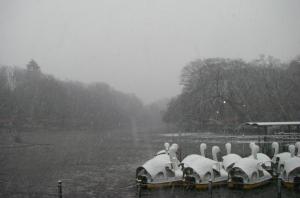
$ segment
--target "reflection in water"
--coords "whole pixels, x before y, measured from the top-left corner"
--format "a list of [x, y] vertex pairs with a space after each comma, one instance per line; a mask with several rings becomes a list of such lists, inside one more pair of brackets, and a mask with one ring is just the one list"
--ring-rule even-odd
[[[275, 182], [261, 188], [246, 191], [244, 190], [238, 190], [228, 189], [224, 187], [217, 188], [213, 188], [212, 198], [272, 198], [276, 198], [277, 196], [276, 182], [274, 181]], [[209, 198], [210, 196], [209, 191], [207, 190], [202, 191], [192, 190], [187, 190], [176, 188], [178, 189], [168, 189], [145, 191], [143, 192], [142, 197], [155, 198], [153, 197], [162, 198], [177, 198], [182, 197], [186, 198], [205, 197]], [[296, 198], [300, 194], [293, 191], [285, 190], [287, 189], [282, 189], [282, 198]]]

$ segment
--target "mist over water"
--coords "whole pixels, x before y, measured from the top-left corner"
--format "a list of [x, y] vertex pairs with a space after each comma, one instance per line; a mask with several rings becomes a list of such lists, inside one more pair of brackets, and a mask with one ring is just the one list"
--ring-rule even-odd
[[186, 2], [168, 0], [163, 2], [159, 1], [135, 0], [126, 1], [116, 0], [88, 1], [42, 1], [30, 0], [25, 2], [13, 1], [2, 1], [0, 7], [0, 30], [0, 64], [24, 67], [31, 58], [37, 61], [41, 66], [44, 72], [54, 75], [60, 79], [66, 79], [87, 82], [106, 82], [118, 90], [135, 94], [145, 102], [149, 103], [162, 98], [169, 98], [180, 93], [179, 78], [182, 67], [194, 60], [200, 58], [222, 57], [227, 58], [241, 58], [248, 61], [256, 58], [261, 54], [271, 55], [288, 62], [300, 52], [299, 41], [300, 24], [298, 8], [300, 3], [296, 0], [280, 1], [281, 0], [253, 1], [243, 1], [237, 0], [220, 2], [208, 0], [200, 1], [194, 0]]

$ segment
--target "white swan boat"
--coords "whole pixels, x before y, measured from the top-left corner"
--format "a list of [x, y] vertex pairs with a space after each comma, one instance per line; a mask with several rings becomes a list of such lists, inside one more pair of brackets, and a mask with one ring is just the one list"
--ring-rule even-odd
[[[249, 145], [249, 146], [251, 150], [253, 146], [255, 146], [259, 149], [258, 150], [256, 154], [256, 158], [260, 163], [261, 161], [261, 166], [266, 170], [269, 172], [272, 172], [272, 161], [270, 157], [263, 153], [258, 153], [260, 148], [259, 148], [258, 144], [257, 146], [254, 142], [251, 142]], [[248, 158], [254, 159], [254, 156], [252, 155], [251, 154]]]
[[179, 166], [179, 162], [177, 158], [176, 153], [178, 146], [177, 144], [173, 144], [166, 153], [161, 153], [155, 156], [144, 164], [136, 169], [136, 180], [138, 185], [145, 188], [155, 188], [168, 187], [173, 186], [178, 184], [182, 184], [183, 175], [182, 171]]
[[205, 151], [207, 147], [208, 146], [204, 143], [201, 143], [200, 146], [200, 151], [201, 155], [197, 154], [191, 154], [185, 157], [182, 162], [181, 165], [182, 163], [183, 168], [186, 167], [191, 166], [189, 165], [193, 164], [194, 161], [201, 160], [206, 158], [205, 155]]
[[222, 157], [223, 160], [222, 165], [226, 172], [229, 172], [230, 170], [236, 162], [238, 162], [241, 158], [242, 160], [241, 156], [237, 155], [238, 154], [231, 153], [231, 143], [226, 143], [225, 145], [227, 153], [228, 154]]
[[[282, 182], [285, 187], [292, 189], [292, 188], [300, 190], [300, 157], [295, 156], [295, 147], [294, 145], [290, 145], [289, 148], [289, 150], [291, 154], [291, 158], [287, 159], [283, 164], [284, 164], [280, 177], [281, 175]], [[298, 153], [299, 155], [299, 151], [298, 149]]]
[[279, 153], [279, 144], [277, 142], [273, 142], [272, 145], [272, 149], [274, 149], [274, 154], [272, 159], [273, 171], [274, 172], [276, 172], [278, 174], [282, 172], [283, 170], [284, 165], [285, 161], [286, 161], [291, 158], [291, 152], [287, 152]]
[[272, 177], [269, 172], [264, 169], [262, 165], [264, 163], [259, 160], [258, 161], [257, 153], [259, 149], [257, 145], [253, 145], [251, 148], [252, 153], [252, 157], [243, 158], [237, 162], [236, 162], [232, 168], [229, 172], [228, 188], [232, 188], [251, 189], [259, 187], [269, 183], [272, 178]]
[[204, 152], [206, 148], [206, 144], [202, 144], [200, 147], [201, 151], [201, 155], [197, 155], [195, 154], [187, 156], [182, 162], [183, 166], [184, 178], [185, 184], [197, 189], [207, 189], [210, 181], [212, 182], [212, 186], [216, 186], [223, 185], [227, 183], [228, 175], [226, 171], [222, 168], [221, 163], [217, 161], [217, 154], [220, 150], [219, 147], [215, 146], [212, 148], [213, 160], [205, 157], [205, 153]]

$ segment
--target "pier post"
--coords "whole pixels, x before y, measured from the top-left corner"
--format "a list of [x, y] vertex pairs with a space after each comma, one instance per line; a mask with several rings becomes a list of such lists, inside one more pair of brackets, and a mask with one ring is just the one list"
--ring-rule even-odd
[[137, 192], [138, 198], [141, 198], [141, 194], [142, 196], [141, 191], [141, 185], [139, 181], [137, 184]]
[[264, 153], [269, 156], [270, 156], [270, 155], [267, 145], [267, 136], [264, 136], [263, 139], [263, 144], [262, 142], [263, 148], [262, 152], [263, 150], [263, 154]]
[[58, 198], [62, 198], [63, 197], [62, 194], [62, 181], [60, 180], [58, 180]]
[[173, 184], [171, 188], [171, 194], [173, 198], [174, 195], [175, 185]]
[[[262, 148], [261, 141], [261, 136], [259, 134], [258, 139], [258, 145], [260, 148], [261, 150]], [[260, 151], [264, 152], [262, 150]]]
[[278, 179], [280, 176], [280, 165], [279, 167], [280, 163], [279, 165], [280, 159], [278, 158], [276, 158], [276, 174]]
[[[245, 143], [242, 143], [243, 147], [243, 154], [241, 155], [245, 156]], [[242, 141], [245, 141], [245, 136], [243, 132], [242, 139], [243, 137]]]
[[210, 197], [209, 195], [209, 197], [212, 198], [213, 197], [212, 194], [212, 179], [210, 179], [209, 181], [208, 188]]
[[277, 181], [277, 198], [281, 198], [281, 180], [280, 176], [278, 176]]

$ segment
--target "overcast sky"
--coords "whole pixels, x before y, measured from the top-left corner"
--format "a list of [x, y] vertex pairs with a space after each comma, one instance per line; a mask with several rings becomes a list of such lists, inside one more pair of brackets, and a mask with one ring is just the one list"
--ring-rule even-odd
[[166, 0], [43, 0], [0, 0], [0, 65], [15, 65], [24, 67], [31, 58], [35, 59], [41, 67], [43, 72], [52, 74], [61, 79], [76, 80], [86, 82], [106, 82], [116, 89], [130, 93], [134, 93], [146, 103], [162, 98], [168, 98], [180, 93], [179, 78], [181, 69], [189, 62], [197, 58], [216, 57], [242, 58], [249, 60], [256, 58], [260, 54], [272, 55], [286, 61], [300, 54], [300, 0]]

